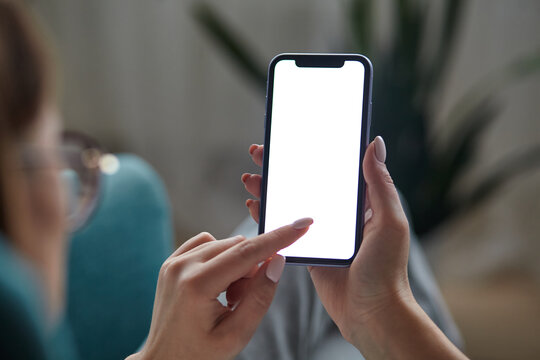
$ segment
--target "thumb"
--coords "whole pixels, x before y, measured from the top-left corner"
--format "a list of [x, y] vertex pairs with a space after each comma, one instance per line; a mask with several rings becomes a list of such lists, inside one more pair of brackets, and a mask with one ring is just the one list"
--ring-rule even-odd
[[385, 164], [386, 156], [386, 147], [384, 141], [381, 136], [377, 136], [367, 149], [363, 161], [363, 170], [367, 188], [367, 194], [374, 219], [381, 219], [385, 222], [395, 220], [402, 223], [404, 215], [400, 200], [394, 184]]
[[226, 329], [222, 329], [230, 334], [235, 334], [236, 338], [241, 342], [240, 346], [243, 348], [247, 343], [256, 330], [260, 322], [266, 313], [272, 302], [277, 286], [285, 265], [285, 258], [277, 254], [262, 264], [256, 274], [251, 279], [246, 279], [248, 282], [245, 286], [242, 297], [237, 306], [227, 319], [221, 324]]

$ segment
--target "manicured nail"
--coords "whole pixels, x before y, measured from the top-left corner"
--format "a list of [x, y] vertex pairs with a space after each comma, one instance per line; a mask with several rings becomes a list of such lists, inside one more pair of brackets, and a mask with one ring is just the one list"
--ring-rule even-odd
[[381, 136], [377, 136], [374, 141], [375, 145], [375, 155], [378, 161], [384, 163], [386, 159], [386, 147], [383, 139]]
[[364, 223], [367, 223], [371, 218], [373, 214], [373, 212], [371, 208], [368, 208], [370, 209], [366, 210], [364, 217]]
[[293, 228], [297, 230], [301, 230], [313, 224], [313, 219], [308, 217], [307, 218], [303, 218], [295, 221], [292, 225]]
[[258, 145], [254, 144], [252, 144], [249, 149], [249, 152], [252, 156], [254, 152], [258, 147]]
[[248, 207], [249, 208], [253, 201], [252, 199], [247, 199], [245, 204], [247, 208]]
[[241, 180], [244, 184], [246, 182], [249, 177], [250, 179], [251, 174], [247, 173], [245, 173], [241, 176]]
[[275, 254], [272, 258], [272, 259], [269, 263], [266, 270], [266, 274], [267, 278], [271, 280], [272, 282], [277, 283], [279, 280], [283, 272], [285, 264], [285, 259], [283, 256]]

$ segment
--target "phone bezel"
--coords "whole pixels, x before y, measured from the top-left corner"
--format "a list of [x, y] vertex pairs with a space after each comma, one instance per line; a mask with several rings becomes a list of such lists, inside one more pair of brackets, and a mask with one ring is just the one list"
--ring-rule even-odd
[[369, 134], [371, 118], [372, 88], [373, 69], [370, 60], [365, 56], [358, 54], [334, 54], [312, 53], [283, 53], [273, 58], [269, 65], [268, 72], [266, 103], [264, 151], [261, 190], [261, 196], [259, 224], [259, 234], [263, 234], [265, 227], [268, 163], [270, 148], [270, 134], [272, 114], [274, 75], [275, 67], [280, 60], [294, 60], [299, 67], [342, 67], [345, 61], [359, 61], [365, 68], [364, 81], [364, 91], [362, 116], [359, 173], [359, 187], [357, 203], [357, 222], [356, 227], [355, 250], [351, 258], [347, 259], [296, 257], [286, 256], [286, 264], [301, 265], [326, 266], [349, 266], [354, 259], [360, 247], [362, 240], [364, 220], [365, 184], [362, 168], [362, 162], [369, 139]]

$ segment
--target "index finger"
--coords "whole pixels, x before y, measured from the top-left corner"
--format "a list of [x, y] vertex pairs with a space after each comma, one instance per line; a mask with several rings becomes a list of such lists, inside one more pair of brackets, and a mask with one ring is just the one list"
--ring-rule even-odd
[[305, 234], [310, 226], [314, 221], [310, 218], [303, 218], [291, 224], [242, 242], [228, 249], [207, 262], [205, 265], [204, 285], [212, 295], [222, 293], [230, 284], [239, 279], [249, 272], [253, 266], [267, 259], [273, 255], [278, 251], [290, 245]]

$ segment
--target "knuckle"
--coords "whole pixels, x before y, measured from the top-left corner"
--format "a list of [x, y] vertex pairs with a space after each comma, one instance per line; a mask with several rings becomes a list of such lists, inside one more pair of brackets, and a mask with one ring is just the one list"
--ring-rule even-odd
[[287, 236], [287, 232], [282, 228], [279, 228], [267, 233], [266, 233], [262, 235], [266, 240], [267, 243], [274, 243], [280, 239], [286, 236]]
[[173, 260], [171, 259], [166, 259], [161, 266], [160, 271], [160, 275], [163, 276], [167, 276], [170, 272], [170, 270], [171, 264]]
[[242, 242], [246, 240], [246, 237], [243, 235], [235, 235], [228, 239], [229, 240], [233, 240], [235, 244], [241, 243]]
[[388, 231], [394, 234], [401, 236], [405, 236], [409, 234], [409, 225], [407, 219], [403, 216], [392, 216], [394, 217], [389, 217], [385, 224]]
[[178, 258], [168, 259], [162, 264], [160, 271], [161, 276], [167, 278], [173, 277], [177, 277], [182, 271], [186, 267], [187, 263], [185, 257], [176, 257]]
[[274, 292], [274, 288], [269, 286], [264, 286], [259, 289], [251, 294], [254, 306], [259, 309], [265, 309], [269, 307], [272, 301]]
[[393, 187], [395, 186], [394, 183], [394, 182], [390, 174], [386, 168], [385, 168], [382, 175], [382, 179], [384, 183]]
[[204, 244], [212, 241], [216, 239], [209, 233], [207, 232], [202, 232], [194, 236], [181, 245], [180, 249], [180, 253], [185, 253], [195, 248]]
[[197, 266], [193, 265], [188, 268], [184, 268], [184, 271], [182, 271], [179, 277], [179, 282], [181, 286], [188, 288], [193, 288], [197, 286], [201, 283], [201, 279], [202, 275]]
[[163, 277], [167, 276], [168, 271], [169, 272], [170, 261], [171, 260], [167, 259], [162, 264], [160, 268], [159, 275], [160, 278]]
[[259, 248], [260, 248], [258, 244], [251, 240], [247, 241], [244, 241], [238, 244], [237, 247], [237, 251], [239, 255], [243, 258], [247, 258], [252, 256], [258, 252]]
[[212, 241], [216, 239], [209, 233], [207, 232], [200, 232], [196, 237], [205, 241]]

